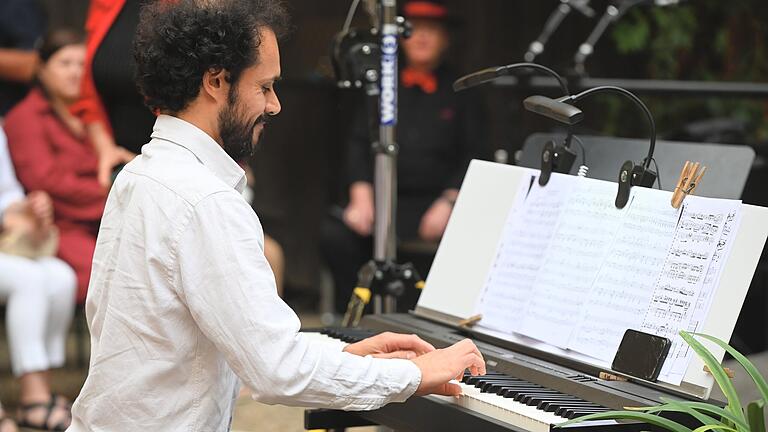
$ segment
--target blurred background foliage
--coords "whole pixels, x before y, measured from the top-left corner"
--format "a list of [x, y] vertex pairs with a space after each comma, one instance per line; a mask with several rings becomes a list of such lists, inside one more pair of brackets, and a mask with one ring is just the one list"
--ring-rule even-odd
[[[635, 71], [649, 79], [768, 82], [768, 0], [695, 0], [672, 7], [636, 8], [616, 24], [611, 34], [617, 53], [627, 56], [643, 58], [646, 71]], [[693, 122], [707, 121], [715, 130], [707, 140], [758, 145], [768, 142], [768, 101], [753, 99], [729, 98], [645, 98], [665, 136], [669, 138], [692, 138], [682, 130]], [[634, 118], [624, 111], [634, 108], [615, 98], [603, 98], [606, 129], [602, 132], [611, 134], [626, 127], [626, 118]]]

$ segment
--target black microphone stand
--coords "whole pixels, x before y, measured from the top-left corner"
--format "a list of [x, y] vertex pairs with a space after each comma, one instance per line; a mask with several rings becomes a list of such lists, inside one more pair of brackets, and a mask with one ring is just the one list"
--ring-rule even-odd
[[575, 9], [591, 19], [595, 15], [594, 10], [588, 6], [589, 0], [560, 0], [560, 4], [549, 16], [542, 31], [535, 41], [530, 44], [528, 50], [524, 55], [525, 62], [533, 62], [537, 56], [543, 53], [546, 44], [549, 39], [559, 27], [567, 16]]
[[[374, 314], [396, 312], [398, 297], [402, 296], [407, 286], [422, 288], [423, 282], [412, 264], [397, 264], [396, 259], [396, 224], [397, 162], [398, 146], [396, 142], [398, 87], [398, 39], [401, 35], [407, 37], [410, 30], [405, 20], [397, 15], [396, 0], [378, 0], [375, 5], [368, 1], [369, 9], [375, 9], [374, 28], [367, 34], [360, 35], [352, 31], [337, 36], [334, 57], [337, 73], [341, 78], [351, 73], [351, 78], [339, 80], [342, 87], [365, 87], [367, 98], [369, 136], [374, 154], [374, 209], [375, 213], [373, 233], [374, 244], [373, 259], [364, 265], [358, 273], [358, 280], [342, 322], [343, 326], [357, 326], [367, 304], [372, 300]], [[379, 59], [378, 66], [372, 59]], [[371, 38], [379, 38], [378, 43]], [[353, 71], [348, 71], [350, 63]], [[351, 52], [351, 58], [345, 57]]]
[[580, 45], [577, 52], [574, 57], [574, 71], [579, 75], [586, 75], [585, 63], [587, 59], [593, 52], [596, 44], [611, 24], [618, 20], [632, 8], [643, 3], [647, 3], [647, 0], [621, 0], [615, 5], [609, 5], [595, 27], [589, 35], [585, 42]]

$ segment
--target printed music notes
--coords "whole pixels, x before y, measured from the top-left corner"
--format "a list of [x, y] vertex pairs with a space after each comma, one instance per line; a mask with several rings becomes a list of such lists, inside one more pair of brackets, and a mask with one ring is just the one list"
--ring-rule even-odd
[[676, 334], [683, 329], [695, 331], [706, 316], [732, 241], [731, 235], [738, 227], [740, 202], [689, 196], [680, 211], [668, 206], [672, 193], [644, 188], [633, 188], [629, 203], [622, 211], [614, 207], [615, 184], [555, 174], [544, 189], [533, 180], [518, 193], [518, 201], [510, 213], [483, 291], [478, 301], [477, 312], [483, 314], [482, 327], [509, 334], [513, 333], [537, 339], [550, 345], [588, 355], [603, 364], [610, 364], [626, 329], [632, 328], [671, 338], [673, 345], [659, 379], [676, 385], [680, 383], [693, 354]]
[[730, 234], [733, 230], [739, 214], [739, 202], [695, 197], [689, 197], [685, 202], [673, 241], [641, 324], [640, 330], [667, 337], [672, 341], [672, 347], [660, 375], [660, 379], [676, 385], [680, 385], [693, 353], [678, 335], [680, 330], [694, 331], [707, 315], [713, 293], [719, 279], [720, 268], [731, 239]]

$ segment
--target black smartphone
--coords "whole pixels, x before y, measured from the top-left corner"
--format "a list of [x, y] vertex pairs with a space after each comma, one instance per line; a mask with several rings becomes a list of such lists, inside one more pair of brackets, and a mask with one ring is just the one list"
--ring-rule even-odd
[[642, 332], [636, 330], [628, 329], [625, 333], [619, 347], [616, 355], [611, 366], [614, 371], [619, 372], [648, 381], [656, 381], [669, 351], [671, 342], [668, 338]]

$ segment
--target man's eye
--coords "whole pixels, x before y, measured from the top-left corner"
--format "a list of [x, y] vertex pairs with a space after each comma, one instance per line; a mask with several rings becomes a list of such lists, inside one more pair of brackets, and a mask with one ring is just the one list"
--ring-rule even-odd
[[271, 87], [262, 86], [262, 88], [261, 86], [263, 92], [266, 93], [270, 92], [272, 90]]

